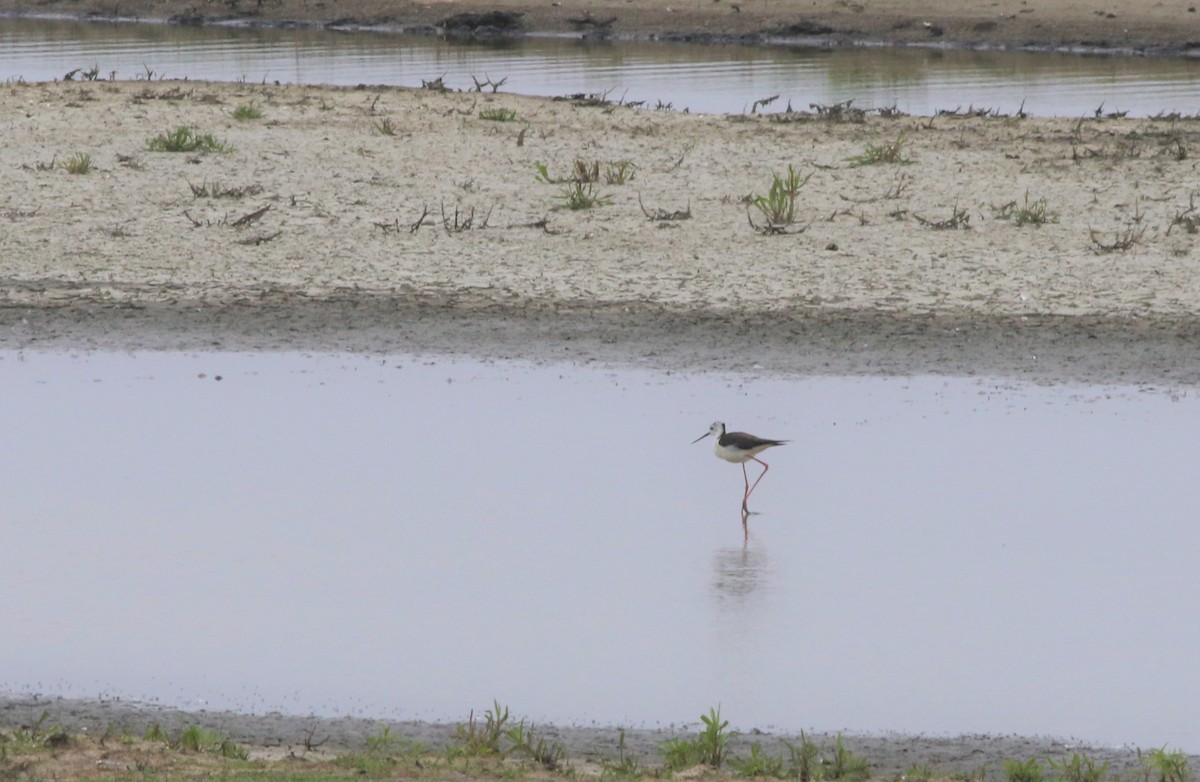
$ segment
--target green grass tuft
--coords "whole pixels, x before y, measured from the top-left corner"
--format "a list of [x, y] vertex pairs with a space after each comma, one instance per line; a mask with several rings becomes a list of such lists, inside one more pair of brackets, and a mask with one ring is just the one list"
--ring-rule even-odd
[[1035, 758], [1031, 758], [1025, 761], [1007, 760], [1004, 763], [1005, 782], [1043, 782], [1044, 774], [1040, 762]]
[[914, 163], [912, 159], [904, 156], [903, 152], [906, 139], [902, 134], [893, 141], [880, 145], [868, 145], [862, 154], [846, 158], [852, 165], [857, 166], [884, 164], [894, 164], [907, 165]]
[[1057, 213], [1049, 209], [1047, 199], [1043, 197], [1030, 201], [1028, 191], [1025, 192], [1023, 205], [1018, 205], [1015, 200], [995, 209], [997, 218], [1014, 221], [1017, 226], [1028, 225], [1041, 225], [1049, 223], [1058, 223], [1059, 217]]
[[1048, 760], [1051, 767], [1057, 774], [1058, 779], [1062, 782], [1106, 782], [1108, 775], [1109, 766], [1108, 762], [1097, 764], [1093, 758], [1074, 753], [1069, 760], [1065, 758], [1056, 761], [1052, 758]]
[[784, 760], [781, 756], [769, 756], [762, 752], [760, 745], [752, 743], [749, 756], [742, 758], [731, 758], [728, 763], [737, 775], [749, 777], [768, 777], [781, 778], [785, 777]]
[[802, 178], [796, 168], [789, 164], [786, 174], [772, 173], [772, 182], [766, 195], [755, 195], [750, 197], [749, 204], [759, 211], [765, 220], [763, 224], [756, 224], [748, 214], [748, 218], [752, 227], [761, 233], [768, 234], [782, 233], [795, 223], [797, 202], [800, 189], [812, 178], [812, 172]]
[[1138, 754], [1147, 775], [1148, 780], [1155, 782], [1189, 782], [1190, 778], [1187, 756], [1180, 750], [1167, 751], [1165, 744], [1163, 747], [1149, 750], [1145, 755], [1139, 750]]
[[381, 135], [393, 136], [397, 133], [397, 128], [394, 122], [389, 117], [385, 117], [375, 122], [371, 125], [375, 131]]
[[447, 755], [452, 758], [459, 757], [476, 757], [499, 756], [505, 754], [501, 746], [501, 739], [505, 734], [510, 716], [508, 708], [500, 705], [498, 701], [494, 700], [493, 709], [484, 713], [485, 722], [481, 726], [472, 711], [466, 723], [458, 723], [452, 744], [447, 751]]
[[93, 160], [90, 154], [82, 152], [75, 152], [60, 165], [69, 173], [75, 175], [85, 175], [91, 172], [93, 165]]
[[265, 116], [264, 111], [257, 105], [251, 103], [249, 104], [241, 104], [236, 107], [232, 113], [232, 117], [238, 121], [249, 121], [261, 119]]
[[601, 194], [594, 184], [575, 181], [566, 184], [558, 197], [564, 202], [559, 208], [573, 210], [582, 210], [612, 204], [611, 198]]
[[153, 152], [205, 152], [228, 153], [234, 150], [232, 146], [218, 140], [211, 134], [200, 134], [194, 128], [187, 126], [179, 126], [173, 130], [163, 133], [147, 140], [147, 150]]
[[478, 115], [480, 119], [484, 120], [500, 122], [511, 122], [516, 120], [518, 115], [515, 110], [501, 107], [499, 108], [485, 109], [480, 111]]
[[726, 759], [726, 743], [737, 733], [728, 730], [729, 721], [721, 719], [719, 706], [701, 717], [704, 727], [694, 739], [673, 739], [664, 743], [661, 747], [667, 769], [675, 771], [703, 764], [715, 769], [720, 768]]

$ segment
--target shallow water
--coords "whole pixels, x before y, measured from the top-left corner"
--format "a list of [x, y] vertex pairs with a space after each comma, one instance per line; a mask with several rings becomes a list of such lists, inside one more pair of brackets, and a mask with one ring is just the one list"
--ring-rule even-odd
[[441, 76], [452, 89], [474, 89], [474, 79], [505, 80], [503, 91], [542, 96], [608, 93], [608, 98], [710, 113], [746, 113], [758, 99], [780, 96], [763, 111], [810, 110], [810, 104], [829, 104], [848, 100], [865, 109], [893, 107], [916, 116], [974, 106], [1013, 115], [1022, 108], [1032, 115], [1089, 116], [1097, 109], [1129, 112], [1130, 116], [1152, 116], [1161, 112], [1200, 113], [1194, 59], [1131, 57], [887, 47], [827, 48], [673, 44], [645, 42], [588, 42], [556, 38], [482, 42], [445, 41], [434, 37], [318, 31], [254, 30], [0, 18], [0, 79], [57, 80], [72, 70], [98, 68], [101, 78], [153, 78], [346, 85], [381, 84], [415, 87]]
[[[690, 722], [717, 703], [738, 728], [1064, 735], [1099, 742], [1200, 749], [1195, 662], [1200, 652], [1195, 432], [1200, 430], [1200, 402], [1193, 393], [1101, 387], [1026, 386], [993, 379], [905, 378], [760, 378], [394, 357], [281, 354], [6, 354], [0, 353], [6, 409], [0, 471], [4, 478], [0, 690], [146, 699], [186, 707], [454, 720], [499, 701], [535, 721], [640, 725]], [[749, 542], [742, 544], [740, 469], [713, 457], [708, 443], [689, 445], [717, 417], [758, 434], [794, 440], [764, 455], [772, 467], [753, 497]]]

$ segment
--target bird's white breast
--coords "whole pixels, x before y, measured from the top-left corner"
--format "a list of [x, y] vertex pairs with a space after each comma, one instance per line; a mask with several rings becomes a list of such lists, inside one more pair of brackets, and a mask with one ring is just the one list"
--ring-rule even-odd
[[754, 452], [723, 445], [717, 442], [714, 447], [714, 453], [721, 459], [735, 463], [743, 463], [749, 460]]

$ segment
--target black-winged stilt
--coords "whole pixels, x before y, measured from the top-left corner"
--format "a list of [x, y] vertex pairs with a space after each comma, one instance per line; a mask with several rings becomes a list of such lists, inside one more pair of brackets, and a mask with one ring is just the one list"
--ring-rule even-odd
[[[742, 506], [744, 526], [746, 517], [749, 513], [747, 505], [749, 497], [769, 468], [768, 464], [757, 458], [758, 454], [773, 446], [785, 445], [789, 441], [763, 438], [741, 432], [727, 432], [724, 422], [716, 421], [710, 427], [708, 432], [695, 440], [693, 444], [709, 436], [716, 436], [714, 452], [719, 458], [742, 465], [745, 484], [745, 490]], [[764, 468], [752, 486], [749, 482], [745, 463], [750, 460], [754, 460]]]

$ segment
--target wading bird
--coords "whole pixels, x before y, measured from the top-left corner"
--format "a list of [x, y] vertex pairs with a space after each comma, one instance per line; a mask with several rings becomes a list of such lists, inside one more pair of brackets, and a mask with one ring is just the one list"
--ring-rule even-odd
[[[745, 490], [742, 506], [744, 527], [748, 513], [748, 499], [769, 468], [768, 464], [757, 458], [758, 454], [771, 447], [783, 445], [788, 441], [763, 438], [741, 432], [726, 432], [726, 425], [718, 420], [712, 424], [708, 432], [695, 440], [693, 444], [709, 436], [716, 436], [714, 452], [719, 458], [742, 465], [745, 484]], [[749, 482], [745, 463], [750, 460], [754, 460], [764, 468], [752, 486]]]

